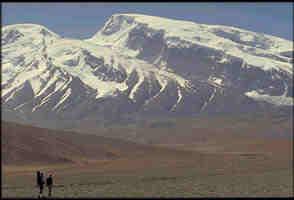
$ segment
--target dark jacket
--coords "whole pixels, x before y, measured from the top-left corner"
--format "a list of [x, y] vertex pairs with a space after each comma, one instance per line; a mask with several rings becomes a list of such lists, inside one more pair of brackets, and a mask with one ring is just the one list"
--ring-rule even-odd
[[44, 181], [44, 177], [42, 173], [40, 175], [39, 185], [43, 186], [45, 182]]
[[42, 180], [41, 173], [39, 172], [37, 172], [37, 178], [36, 182], [37, 180], [37, 185], [41, 185]]
[[53, 178], [52, 177], [48, 177], [46, 180], [46, 185], [48, 186], [52, 186], [53, 184]]

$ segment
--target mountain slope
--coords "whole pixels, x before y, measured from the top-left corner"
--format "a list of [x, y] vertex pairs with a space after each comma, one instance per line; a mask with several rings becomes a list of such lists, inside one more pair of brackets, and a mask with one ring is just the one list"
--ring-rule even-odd
[[66, 131], [60, 131], [36, 127], [14, 123], [2, 121], [1, 126], [2, 164], [7, 165], [32, 164], [73, 163], [88, 162], [92, 160], [104, 160], [123, 159], [142, 158], [142, 156], [153, 155], [163, 156], [164, 157], [176, 155], [187, 155], [185, 151], [172, 150], [169, 148], [164, 148], [138, 144], [121, 140], [86, 134], [82, 134]]
[[263, 111], [290, 111], [289, 106], [293, 106], [293, 85], [292, 81], [293, 61], [291, 55], [293, 43], [284, 39], [225, 26], [215, 26], [135, 14], [116, 14], [111, 17], [100, 31], [91, 38], [86, 40], [78, 40], [63, 38], [40, 25], [26, 24], [9, 25], [2, 28], [2, 99], [3, 116], [9, 115], [9, 119], [20, 118], [24, 121], [50, 127], [54, 124], [72, 124], [78, 121], [95, 121], [129, 119], [144, 116], [194, 115], [204, 113], [217, 113]]

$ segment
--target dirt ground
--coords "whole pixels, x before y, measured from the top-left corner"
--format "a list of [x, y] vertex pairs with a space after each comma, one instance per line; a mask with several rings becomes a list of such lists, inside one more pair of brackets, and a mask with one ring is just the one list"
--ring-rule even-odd
[[259, 196], [265, 197], [280, 196], [286, 197], [293, 196], [293, 173], [292, 160], [289, 153], [285, 152], [279, 156], [275, 153], [243, 152], [231, 152], [215, 153], [209, 152], [195, 153], [187, 150], [187, 154], [176, 154], [171, 149], [171, 154], [161, 155], [154, 155], [150, 154], [140, 158], [93, 161], [85, 161], [81, 163], [71, 164], [61, 164], [42, 166], [3, 166], [2, 170], [2, 193], [3, 197], [37, 197], [37, 189], [35, 186], [35, 174], [36, 170], [41, 170], [47, 173], [53, 173], [54, 181], [53, 196], [56, 197], [241, 197], [248, 196], [252, 197]]
[[[103, 138], [98, 136], [52, 133], [48, 130], [44, 130], [21, 127], [17, 129], [12, 126], [7, 126], [4, 130], [9, 133], [8, 137], [2, 134], [2, 145], [10, 154], [5, 155], [7, 163], [2, 163], [2, 197], [38, 197], [38, 190], [35, 185], [37, 170], [42, 170], [45, 174], [52, 173], [54, 178], [53, 197], [276, 197], [293, 197], [293, 140], [288, 138], [257, 137], [251, 134], [210, 134], [198, 132], [196, 138], [188, 137], [181, 140], [176, 137], [171, 140], [153, 145], [142, 145]], [[23, 159], [23, 152], [30, 156], [32, 151], [38, 155], [32, 144], [39, 143], [40, 138], [34, 133], [47, 139], [42, 141], [42, 155], [50, 150], [60, 157], [64, 156], [73, 162], [52, 162], [52, 164], [41, 163], [37, 164], [28, 164], [27, 159]], [[57, 140], [61, 145], [60, 149], [65, 152], [55, 152], [59, 149], [51, 149]], [[16, 130], [24, 134], [20, 138]], [[11, 151], [11, 149], [21, 149], [21, 151]], [[47, 189], [45, 189], [45, 197], [47, 194]], [[13, 159], [8, 155], [14, 155]], [[113, 155], [109, 156], [110, 151]]]

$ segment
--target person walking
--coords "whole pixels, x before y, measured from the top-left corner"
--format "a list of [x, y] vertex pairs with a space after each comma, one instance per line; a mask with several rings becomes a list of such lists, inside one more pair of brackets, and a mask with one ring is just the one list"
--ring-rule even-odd
[[39, 198], [42, 197], [43, 193], [44, 185], [45, 181], [44, 183], [44, 176], [42, 172], [40, 172], [39, 179], [38, 183], [40, 191], [39, 194]]
[[37, 171], [36, 174], [36, 184], [39, 189], [40, 187], [41, 183], [40, 185], [41, 181], [41, 174], [40, 176], [41, 172], [39, 171]]
[[46, 180], [46, 184], [48, 188], [48, 197], [51, 197], [52, 193], [53, 180], [52, 175], [51, 173], [47, 178]]

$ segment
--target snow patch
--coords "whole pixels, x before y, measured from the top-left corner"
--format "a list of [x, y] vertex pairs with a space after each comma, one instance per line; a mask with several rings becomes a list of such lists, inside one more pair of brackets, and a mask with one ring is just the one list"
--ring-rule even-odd
[[281, 106], [283, 105], [288, 106], [292, 106], [293, 104], [293, 98], [291, 97], [285, 96], [287, 95], [288, 87], [284, 81], [284, 85], [285, 87], [283, 95], [279, 96], [271, 96], [267, 94], [262, 94], [258, 93], [258, 91], [253, 90], [245, 93], [245, 95], [258, 101], [263, 101], [276, 105]]

